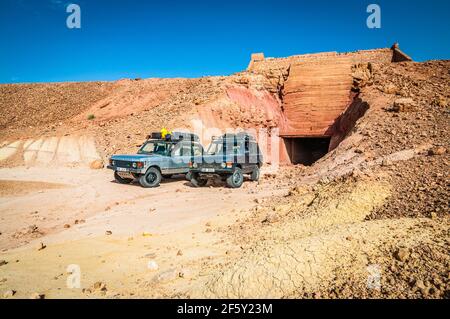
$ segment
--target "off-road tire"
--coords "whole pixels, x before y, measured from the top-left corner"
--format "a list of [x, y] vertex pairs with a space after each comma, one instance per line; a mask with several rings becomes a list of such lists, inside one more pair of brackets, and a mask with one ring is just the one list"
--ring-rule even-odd
[[158, 187], [160, 184], [162, 177], [161, 173], [158, 168], [154, 167], [150, 167], [145, 174], [140, 177], [139, 180], [140, 185], [145, 188], [151, 188]]
[[195, 187], [203, 187], [207, 185], [208, 179], [202, 178], [200, 178], [198, 174], [192, 174], [191, 177], [191, 181], [190, 179], [191, 184]]
[[133, 180], [134, 179], [127, 178], [123, 178], [117, 173], [119, 172], [114, 172], [114, 177], [116, 181], [117, 182], [121, 184], [130, 184]]
[[243, 173], [242, 172], [240, 168], [236, 168], [233, 173], [234, 174], [229, 175], [226, 180], [227, 184], [230, 188], [239, 188], [242, 186], [244, 179]]
[[260, 169], [257, 165], [253, 170], [251, 174], [250, 175], [250, 179], [255, 182], [259, 180], [260, 176]]

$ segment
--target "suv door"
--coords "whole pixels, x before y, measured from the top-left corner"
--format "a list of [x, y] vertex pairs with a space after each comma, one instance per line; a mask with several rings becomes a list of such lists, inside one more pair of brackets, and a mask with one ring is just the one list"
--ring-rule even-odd
[[193, 155], [197, 158], [201, 159], [203, 153], [203, 149], [201, 145], [197, 142], [192, 142], [184, 141], [179, 143], [174, 147], [171, 155], [171, 159], [174, 173], [187, 173], [189, 169], [189, 164]]

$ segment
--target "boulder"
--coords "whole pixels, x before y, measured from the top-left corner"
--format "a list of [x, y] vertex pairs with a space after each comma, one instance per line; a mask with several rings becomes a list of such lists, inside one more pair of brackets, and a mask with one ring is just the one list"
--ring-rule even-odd
[[90, 169], [102, 169], [104, 168], [104, 164], [102, 160], [95, 160], [90, 163]]
[[409, 98], [402, 98], [394, 100], [394, 104], [392, 110], [395, 112], [410, 112], [414, 110], [416, 106], [416, 105], [413, 99]]
[[406, 261], [409, 257], [409, 250], [405, 248], [400, 248], [395, 251], [394, 256], [396, 259], [402, 262]]
[[428, 151], [428, 155], [431, 156], [436, 156], [443, 155], [445, 154], [447, 150], [444, 147], [440, 146], [441, 147], [436, 147], [432, 148]]

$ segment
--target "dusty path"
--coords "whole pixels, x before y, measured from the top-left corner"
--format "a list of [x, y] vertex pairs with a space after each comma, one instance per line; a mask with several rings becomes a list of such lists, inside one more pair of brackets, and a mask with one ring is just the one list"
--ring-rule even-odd
[[[198, 264], [198, 260], [209, 257], [226, 250], [220, 242], [220, 234], [216, 230], [222, 220], [227, 224], [239, 218], [262, 198], [282, 193], [287, 190], [272, 190], [269, 182], [252, 183], [247, 181], [241, 190], [231, 190], [219, 184], [203, 188], [194, 188], [181, 176], [164, 182], [157, 189], [145, 189], [137, 185], [122, 185], [115, 183], [109, 170], [92, 170], [81, 168], [9, 168], [0, 170], [2, 187], [8, 188], [8, 192], [2, 193], [0, 200], [0, 249], [0, 259], [9, 262], [0, 268], [0, 293], [9, 289], [17, 291], [17, 297], [26, 297], [36, 291], [44, 293], [49, 297], [87, 296], [79, 289], [66, 289], [66, 267], [71, 264], [80, 265], [83, 273], [82, 288], [89, 288], [97, 281], [106, 281], [116, 294], [138, 295], [140, 282], [151, 281], [156, 272], [148, 271], [147, 264], [150, 259], [158, 262], [160, 272], [173, 267], [174, 257], [178, 256], [177, 265], [194, 262]], [[42, 243], [46, 246], [42, 251], [37, 249]], [[185, 256], [177, 255], [179, 250], [185, 251]], [[147, 291], [145, 296], [153, 295]]]
[[[17, 181], [22, 181], [24, 186], [41, 180], [42, 189], [35, 188], [29, 192], [24, 193], [18, 189], [16, 194], [8, 194], [0, 199], [0, 217], [2, 222], [0, 242], [0, 248], [11, 248], [27, 243], [27, 236], [20, 236], [11, 242], [11, 236], [19, 230], [34, 225], [38, 228], [35, 232], [42, 232], [47, 242], [63, 241], [69, 239], [73, 240], [102, 235], [111, 230], [115, 235], [126, 236], [144, 232], [157, 233], [176, 231], [180, 228], [206, 220], [223, 212], [251, 207], [256, 197], [270, 196], [273, 192], [261, 185], [246, 183], [241, 191], [220, 187], [193, 188], [182, 176], [164, 181], [160, 187], [155, 189], [144, 189], [137, 184], [129, 185], [121, 185], [114, 182], [111, 171], [106, 170], [96, 171], [85, 169], [66, 168], [56, 169], [34, 168], [1, 169], [2, 185], [9, 183], [17, 188]], [[62, 187], [57, 189], [48, 188], [45, 183], [54, 183]], [[254, 194], [254, 189], [258, 189], [258, 195]]]

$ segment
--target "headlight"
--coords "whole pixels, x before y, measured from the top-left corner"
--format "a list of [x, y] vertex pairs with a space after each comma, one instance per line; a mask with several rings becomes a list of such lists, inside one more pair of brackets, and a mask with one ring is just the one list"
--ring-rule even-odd
[[221, 163], [221, 167], [224, 168], [226, 168], [226, 163]]
[[116, 164], [116, 163], [113, 159], [111, 162], [112, 166], [115, 166]]
[[193, 168], [197, 168], [198, 166], [198, 164], [194, 162], [192, 165]]
[[132, 165], [133, 168], [137, 168], [137, 163], [133, 162]]

